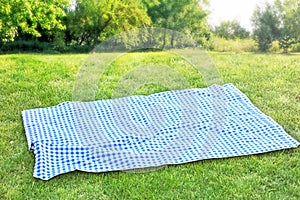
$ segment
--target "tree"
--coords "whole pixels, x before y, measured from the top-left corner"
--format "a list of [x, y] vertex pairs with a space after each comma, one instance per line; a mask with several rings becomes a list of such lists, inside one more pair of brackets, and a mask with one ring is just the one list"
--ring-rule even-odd
[[62, 19], [65, 15], [65, 10], [69, 4], [69, 0], [50, 0], [46, 1], [42, 0], [0, 0], [0, 39], [2, 42], [13, 41], [18, 36], [22, 35], [26, 35], [31, 36], [37, 38], [42, 36], [42, 32], [47, 32], [47, 34], [53, 34], [57, 31], [66, 29], [62, 22]]
[[281, 36], [279, 40], [280, 47], [284, 50], [285, 53], [288, 53], [288, 49], [294, 44], [300, 42], [300, 2], [297, 0], [276, 0], [274, 6], [279, 10], [281, 23], [282, 25], [281, 32]]
[[[154, 26], [163, 28], [170, 29], [177, 31], [182, 32], [194, 39], [198, 42], [203, 45], [210, 39], [210, 32], [208, 24], [206, 22], [206, 18], [208, 14], [200, 5], [199, 1], [195, 0], [184, 0], [180, 1], [168, 0], [142, 0], [143, 4], [147, 7], [147, 12], [151, 19]], [[166, 39], [170, 39], [171, 46], [173, 46], [174, 38], [174, 34], [169, 38], [164, 37], [164, 43], [166, 43]], [[208, 3], [205, 1], [201, 1], [202, 4]]]
[[257, 42], [258, 42], [258, 46], [260, 51], [266, 51], [270, 48], [272, 41], [273, 41], [279, 38], [281, 33], [280, 30], [280, 20], [278, 12], [274, 7], [269, 4], [266, 4], [265, 8], [256, 7], [258, 8], [256, 8], [252, 17], [252, 21], [254, 26], [254, 37]]
[[238, 38], [243, 39], [248, 38], [250, 34], [246, 29], [241, 26], [237, 20], [232, 20], [234, 21], [222, 21], [220, 25], [216, 27], [215, 28], [214, 33], [218, 36], [227, 39], [234, 39]]
[[94, 45], [99, 42], [104, 40], [110, 36], [132, 28], [138, 27], [142, 27], [150, 25], [151, 21], [147, 14], [146, 10], [139, 1], [133, 0], [127, 0], [123, 1], [115, 0], [108, 0], [104, 1], [96, 0], [78, 0], [75, 7], [75, 10], [71, 10], [68, 14], [67, 21], [67, 29], [68, 43], [74, 42], [79, 45], [85, 44], [90, 45]]
[[290, 37], [290, 36], [286, 34], [282, 36], [281, 36], [279, 40], [279, 45], [282, 50], [283, 48], [283, 52], [285, 53], [288, 53], [288, 49], [294, 44], [296, 43], [295, 39]]

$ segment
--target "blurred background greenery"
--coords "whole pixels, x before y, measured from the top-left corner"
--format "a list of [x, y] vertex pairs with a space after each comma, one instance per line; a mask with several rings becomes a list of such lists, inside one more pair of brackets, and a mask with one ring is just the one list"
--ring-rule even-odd
[[[208, 25], [209, 9], [209, 0], [185, 0], [181, 1], [165, 0], [108, 0], [104, 1], [96, 0], [18, 0], [14, 1], [8, 0], [0, 0], [0, 53], [23, 52], [35, 52], [56, 53], [75, 52], [82, 53], [91, 51], [96, 45], [119, 33], [135, 28], [154, 27], [166, 28], [180, 32], [191, 38], [208, 50], [218, 51], [251, 52], [282, 52], [300, 52], [300, 4], [298, 0], [276, 0], [272, 3], [265, 3], [255, 8], [251, 20], [253, 26], [251, 32], [241, 26], [238, 20], [224, 21], [215, 26]], [[163, 38], [159, 37], [162, 43], [172, 44], [172, 38]]]

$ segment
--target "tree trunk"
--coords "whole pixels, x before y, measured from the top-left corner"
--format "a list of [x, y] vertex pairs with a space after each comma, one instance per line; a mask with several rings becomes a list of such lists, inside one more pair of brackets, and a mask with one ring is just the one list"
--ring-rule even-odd
[[165, 49], [166, 43], [166, 29], [164, 29], [163, 41], [163, 45], [162, 49]]
[[171, 42], [171, 47], [174, 48], [174, 44], [175, 34], [173, 30], [172, 34], [170, 44]]

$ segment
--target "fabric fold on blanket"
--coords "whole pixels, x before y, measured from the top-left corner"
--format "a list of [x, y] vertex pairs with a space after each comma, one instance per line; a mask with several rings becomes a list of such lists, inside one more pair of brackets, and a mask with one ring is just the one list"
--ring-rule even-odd
[[223, 86], [213, 85], [206, 88], [198, 88], [163, 92], [146, 96], [140, 95], [108, 100], [103, 100], [88, 102], [66, 102], [53, 107], [32, 109], [23, 111], [22, 115], [28, 147], [35, 155], [34, 177], [44, 180], [49, 179], [60, 174], [77, 170], [89, 172], [103, 172], [160, 166], [165, 165], [186, 163], [204, 159], [221, 158], [263, 153], [273, 151], [290, 148], [295, 148], [299, 146], [299, 142], [286, 133], [282, 127], [271, 118], [263, 113], [239, 90], [232, 84], [227, 84]]

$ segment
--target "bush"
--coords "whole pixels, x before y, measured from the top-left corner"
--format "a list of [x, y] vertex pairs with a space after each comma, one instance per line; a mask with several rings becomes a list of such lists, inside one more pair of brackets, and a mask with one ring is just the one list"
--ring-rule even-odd
[[52, 49], [52, 45], [49, 43], [41, 42], [34, 40], [27, 41], [21, 40], [16, 40], [18, 41], [10, 42], [2, 44], [0, 50], [3, 52], [41, 52]]
[[255, 41], [251, 39], [245, 39], [227, 40], [223, 38], [216, 37], [214, 38], [213, 39], [213, 49], [214, 51], [225, 52], [253, 52], [258, 50], [257, 46]]
[[[279, 41], [273, 41], [271, 46], [269, 50], [271, 52], [282, 52], [284, 51], [280, 48]], [[290, 52], [300, 52], [300, 43], [295, 43], [297, 44], [294, 44], [291, 46], [292, 47], [287, 50]]]
[[54, 46], [53, 44], [44, 42], [40, 42], [36, 40], [28, 40], [30, 41], [22, 40], [17, 40], [17, 41], [5, 43], [0, 44], [0, 53], [9, 53], [30, 52], [39, 52], [52, 54], [63, 53], [86, 53], [90, 52], [93, 48], [92, 46], [82, 45], [78, 45], [70, 46], [60, 45]]
[[91, 50], [92, 52], [93, 46], [85, 45], [73, 45], [71, 46], [58, 46], [54, 48], [57, 51], [61, 53], [89, 53]]
[[279, 41], [273, 41], [270, 48], [269, 49], [270, 52], [281, 52], [281, 47], [280, 49]]
[[0, 51], [5, 53], [18, 52], [42, 52], [53, 49], [52, 48], [52, 45], [48, 43], [36, 41], [35, 40], [27, 41], [22, 40], [18, 40], [16, 41], [2, 44], [0, 47]]
[[291, 50], [291, 52], [300, 52], [300, 42], [297, 43], [292, 45]]

